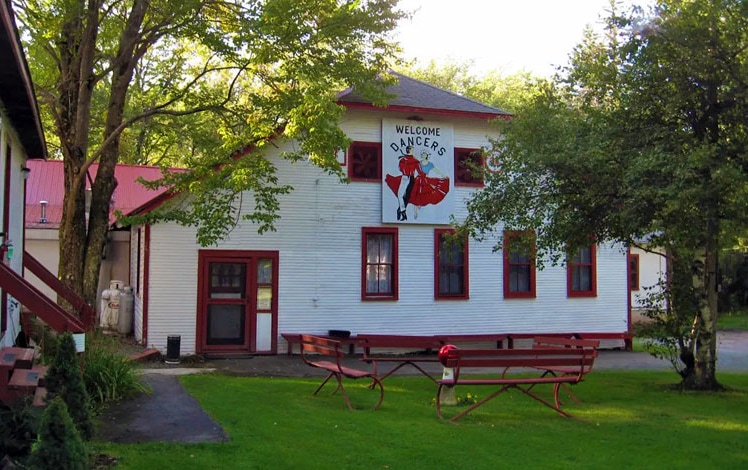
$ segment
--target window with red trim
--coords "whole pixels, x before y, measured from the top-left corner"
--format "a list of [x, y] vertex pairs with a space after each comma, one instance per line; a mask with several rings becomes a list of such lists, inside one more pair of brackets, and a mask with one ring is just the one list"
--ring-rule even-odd
[[628, 254], [629, 268], [629, 286], [630, 290], [635, 291], [640, 289], [639, 282], [639, 254]]
[[381, 143], [373, 142], [352, 142], [348, 150], [348, 176], [351, 181], [368, 181], [381, 182], [382, 154]]
[[481, 151], [477, 149], [454, 148], [454, 164], [455, 184], [462, 186], [484, 186], [483, 178], [479, 173], [483, 166], [483, 157]]
[[398, 228], [363, 228], [362, 230], [362, 300], [398, 300]]
[[451, 236], [455, 230], [447, 229], [435, 229], [435, 299], [468, 299], [468, 245], [466, 239], [460, 241]]
[[569, 255], [567, 265], [567, 288], [569, 297], [592, 297], [596, 296], [596, 249], [595, 245], [578, 249], [573, 255]]
[[503, 238], [503, 260], [504, 298], [536, 298], [536, 270], [534, 261], [535, 253], [535, 241], [522, 238], [522, 232], [510, 231], [505, 231]]

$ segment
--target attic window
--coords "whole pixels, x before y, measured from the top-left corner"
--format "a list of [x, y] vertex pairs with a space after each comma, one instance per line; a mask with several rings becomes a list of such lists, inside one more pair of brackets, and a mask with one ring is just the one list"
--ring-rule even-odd
[[354, 142], [349, 146], [348, 159], [349, 177], [351, 181], [366, 181], [381, 182], [381, 170], [382, 166], [381, 157], [382, 156], [381, 143], [375, 142]]

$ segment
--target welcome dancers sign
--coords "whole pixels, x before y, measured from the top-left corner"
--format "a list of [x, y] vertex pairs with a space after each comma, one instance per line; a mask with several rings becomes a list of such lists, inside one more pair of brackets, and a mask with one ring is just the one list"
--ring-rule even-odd
[[453, 209], [454, 165], [454, 137], [452, 125], [436, 122], [384, 119], [382, 123], [382, 170], [383, 178], [382, 201], [382, 220], [386, 223], [417, 224], [448, 224]]

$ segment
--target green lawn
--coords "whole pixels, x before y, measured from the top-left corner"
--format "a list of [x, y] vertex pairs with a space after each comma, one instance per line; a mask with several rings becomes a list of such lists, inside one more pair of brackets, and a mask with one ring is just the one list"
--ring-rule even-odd
[[748, 330], [748, 310], [741, 310], [734, 312], [724, 312], [719, 314], [717, 319], [718, 329], [727, 329]]
[[[583, 404], [569, 404], [566, 409], [582, 420], [566, 419], [513, 389], [454, 424], [438, 421], [432, 401], [436, 386], [423, 377], [396, 377], [385, 380], [386, 397], [381, 409], [348, 411], [341, 397], [323, 393], [311, 396], [320, 380], [304, 379], [232, 377], [219, 375], [194, 375], [181, 378], [187, 390], [197, 398], [208, 413], [222, 425], [231, 438], [229, 443], [181, 445], [177, 444], [152, 444], [124, 445], [97, 443], [95, 450], [119, 457], [118, 469], [431, 469], [564, 468], [748, 468], [748, 374], [719, 374], [720, 381], [734, 391], [717, 394], [682, 393], [671, 389], [677, 378], [672, 372], [594, 372], [575, 389]], [[372, 394], [355, 382], [349, 382], [354, 403], [363, 403]], [[489, 387], [457, 388], [458, 395], [488, 393]]]

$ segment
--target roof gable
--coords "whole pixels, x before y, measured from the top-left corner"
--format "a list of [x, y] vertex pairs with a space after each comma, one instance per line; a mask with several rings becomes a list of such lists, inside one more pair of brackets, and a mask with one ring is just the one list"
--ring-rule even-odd
[[[422, 81], [411, 78], [396, 72], [389, 72], [398, 78], [398, 83], [387, 88], [387, 92], [395, 97], [387, 105], [387, 110], [400, 110], [404, 112], [412, 112], [416, 111], [440, 114], [460, 115], [485, 119], [508, 118], [511, 114], [502, 110], [437, 87]], [[338, 100], [342, 105], [353, 106], [359, 105], [372, 106], [370, 102], [350, 88], [339, 94]]]

